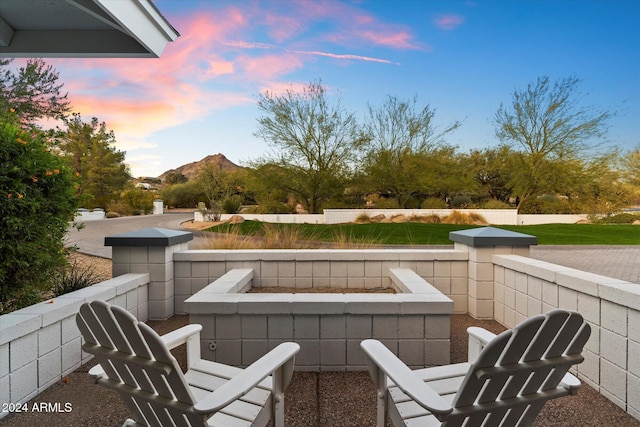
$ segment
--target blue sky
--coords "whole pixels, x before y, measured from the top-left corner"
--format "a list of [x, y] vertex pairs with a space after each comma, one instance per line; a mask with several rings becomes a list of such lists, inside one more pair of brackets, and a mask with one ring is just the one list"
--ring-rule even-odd
[[407, 0], [315, 1], [273, 0], [269, 1], [155, 0], [156, 6], [182, 35], [157, 59], [48, 59], [57, 68], [75, 110], [88, 122], [94, 115], [114, 131], [134, 176], [156, 176], [169, 169], [219, 152], [240, 164], [266, 153], [269, 146], [252, 135], [257, 129], [257, 96], [264, 91], [295, 90], [320, 78], [329, 88], [332, 96], [341, 96], [344, 107], [364, 120], [367, 104], [379, 105], [389, 94], [405, 100], [417, 94], [419, 101], [436, 109], [435, 123], [442, 128], [455, 119], [463, 121], [462, 127], [446, 139], [462, 151], [497, 145], [492, 120], [501, 103], [509, 104], [514, 89], [522, 89], [542, 75], [553, 80], [574, 75], [582, 80], [583, 104], [618, 113], [610, 122], [609, 141], [627, 150], [640, 143], [640, 0], [575, 0], [411, 1]]

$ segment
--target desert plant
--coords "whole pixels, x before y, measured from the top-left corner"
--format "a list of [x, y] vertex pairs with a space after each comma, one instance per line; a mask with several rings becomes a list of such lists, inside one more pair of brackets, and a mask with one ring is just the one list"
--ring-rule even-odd
[[459, 196], [454, 196], [451, 200], [451, 207], [455, 209], [458, 208], [466, 208], [470, 206], [472, 202], [471, 198], [469, 196], [461, 195], [457, 195]]
[[479, 214], [475, 213], [465, 213], [455, 210], [453, 212], [444, 218], [443, 218], [442, 222], [446, 224], [463, 224], [474, 225], [487, 224], [486, 220]]
[[73, 262], [66, 267], [60, 270], [53, 278], [52, 292], [54, 297], [78, 290], [97, 283], [101, 281], [101, 279], [92, 268], [85, 266], [79, 266], [77, 262]]
[[431, 214], [429, 215], [414, 215], [409, 217], [409, 222], [431, 223], [441, 223], [442, 219], [439, 215], [435, 214]]
[[262, 248], [262, 243], [254, 238], [242, 235], [236, 231], [230, 231], [226, 233], [217, 233], [207, 236], [202, 244], [198, 245], [197, 249], [224, 249], [228, 250], [247, 249], [258, 249]]
[[511, 205], [502, 201], [495, 199], [490, 199], [488, 200], [483, 202], [479, 204], [479, 207], [483, 209], [512, 209], [515, 207]]
[[231, 214], [237, 214], [239, 211], [243, 201], [243, 197], [239, 195], [232, 195], [222, 200], [222, 209], [224, 213]]
[[306, 232], [303, 228], [296, 224], [285, 224], [281, 226], [266, 223], [262, 225], [260, 234], [262, 241], [263, 248], [267, 249], [309, 249], [318, 246], [312, 242], [317, 239], [313, 232]]
[[640, 214], [624, 213], [614, 215], [601, 217], [595, 222], [603, 224], [631, 224], [635, 221], [640, 219]]
[[448, 207], [446, 201], [442, 199], [438, 198], [428, 198], [423, 201], [423, 202], [421, 206], [422, 209], [445, 209]]
[[344, 229], [337, 229], [332, 234], [332, 247], [338, 249], [354, 249], [367, 248], [376, 245], [380, 244], [380, 239], [373, 236], [369, 236], [365, 238], [356, 238], [353, 234], [349, 233]]
[[358, 224], [371, 223], [371, 218], [369, 214], [365, 212], [363, 212], [357, 216], [354, 222]]

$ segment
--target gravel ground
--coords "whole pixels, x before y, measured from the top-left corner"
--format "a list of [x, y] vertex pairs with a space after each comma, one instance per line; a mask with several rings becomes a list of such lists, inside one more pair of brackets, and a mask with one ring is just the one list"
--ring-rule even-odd
[[[295, 372], [291, 383], [286, 392], [285, 414], [287, 427], [358, 427], [375, 426], [375, 390], [366, 372]], [[120, 426], [128, 416], [128, 411], [116, 393], [96, 385], [89, 379], [87, 372], [96, 362], [91, 362], [83, 366], [30, 401], [27, 407], [32, 408], [34, 403], [59, 403], [62, 409], [67, 403], [71, 405], [71, 412], [29, 412], [13, 414], [0, 421], [0, 426], [14, 427], [49, 426], [55, 427], [82, 426]], [[577, 395], [553, 400], [547, 403], [534, 424], [538, 427], [557, 426], [597, 426], [640, 427], [639, 422], [587, 385], [583, 385]], [[498, 334], [505, 329], [496, 322], [476, 320], [467, 315], [453, 315], [451, 319], [451, 363], [466, 361], [467, 347], [466, 327], [480, 326]], [[93, 267], [96, 273], [106, 278], [111, 277], [111, 260], [76, 253], [73, 258]], [[159, 333], [164, 334], [188, 323], [188, 316], [175, 316], [164, 322], [151, 321], [146, 322]], [[172, 351], [184, 369], [185, 354], [184, 345]]]

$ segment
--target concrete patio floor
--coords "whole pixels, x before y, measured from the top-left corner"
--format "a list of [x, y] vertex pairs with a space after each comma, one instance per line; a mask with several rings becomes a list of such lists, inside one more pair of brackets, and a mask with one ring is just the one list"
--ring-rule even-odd
[[[366, 372], [296, 372], [286, 393], [285, 410], [287, 427], [358, 427], [375, 426], [375, 390]], [[0, 426], [14, 427], [48, 426], [120, 426], [128, 416], [128, 411], [116, 393], [94, 384], [88, 377], [87, 372], [94, 362], [83, 366], [29, 402], [28, 407], [32, 408], [34, 403], [60, 404], [61, 412], [32, 412], [13, 414], [0, 421]], [[534, 426], [607, 426], [626, 427], [640, 426], [639, 422], [589, 386], [583, 385], [577, 396], [570, 396], [548, 402], [535, 422]], [[466, 327], [471, 326], [480, 326], [497, 333], [505, 329], [495, 321], [478, 321], [467, 315], [453, 315], [451, 325], [451, 363], [466, 361], [467, 344]], [[164, 322], [151, 321], [147, 323], [162, 335], [189, 322], [187, 316], [175, 316]], [[185, 358], [184, 348], [178, 348], [173, 353], [183, 366]], [[63, 411], [67, 402], [71, 409], [68, 413]]]

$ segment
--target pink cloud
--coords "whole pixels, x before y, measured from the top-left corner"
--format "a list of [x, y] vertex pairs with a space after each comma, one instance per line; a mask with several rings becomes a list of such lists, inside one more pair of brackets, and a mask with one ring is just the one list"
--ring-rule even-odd
[[383, 63], [388, 64], [392, 64], [393, 62], [389, 60], [371, 57], [357, 55], [347, 54], [338, 54], [326, 52], [314, 51], [292, 51], [293, 53], [297, 53], [305, 55], [310, 55], [328, 57], [336, 59], [341, 59], [362, 61]]
[[441, 15], [436, 18], [434, 22], [437, 27], [443, 30], [452, 30], [460, 26], [464, 21], [463, 17], [456, 15]]
[[[254, 103], [256, 93], [267, 89], [278, 93], [287, 89], [300, 90], [307, 84], [282, 82], [309, 62], [321, 57], [344, 61], [359, 61], [393, 65], [390, 60], [358, 54], [358, 49], [365, 46], [368, 53], [373, 45], [392, 49], [425, 49], [415, 40], [408, 27], [388, 23], [350, 4], [334, 1], [292, 2], [278, 3], [240, 3], [231, 7], [169, 17], [182, 36], [167, 47], [160, 59], [58, 59], [54, 64], [60, 72], [75, 111], [80, 112], [86, 121], [95, 116], [116, 133], [119, 145], [132, 150], [153, 147], [152, 136], [154, 132], [207, 116], [219, 108]], [[265, 41], [256, 42], [255, 32], [270, 35]], [[309, 30], [319, 25], [328, 29], [322, 32]]]
[[257, 57], [243, 56], [238, 59], [239, 65], [242, 69], [244, 74], [250, 79], [254, 81], [267, 81], [276, 79], [281, 77], [303, 67], [304, 63], [298, 54], [284, 52], [280, 54], [268, 55]]

